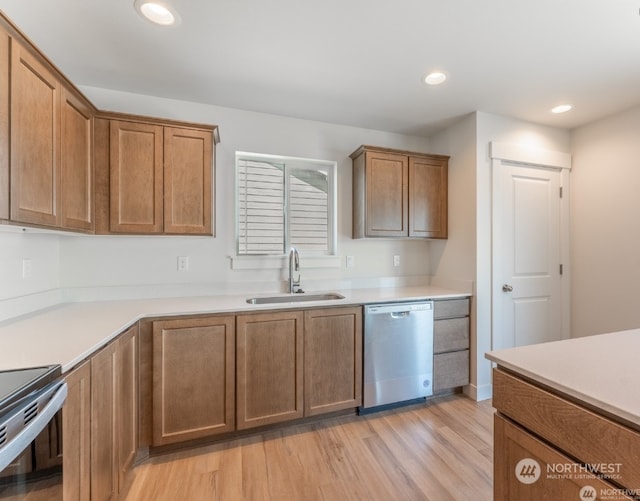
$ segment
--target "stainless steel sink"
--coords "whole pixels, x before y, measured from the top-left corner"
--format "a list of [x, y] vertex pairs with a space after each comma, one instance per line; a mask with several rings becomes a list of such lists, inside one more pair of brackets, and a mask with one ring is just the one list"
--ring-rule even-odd
[[250, 304], [267, 304], [290, 303], [317, 301], [336, 300], [344, 299], [344, 296], [337, 293], [330, 292], [330, 293], [309, 294], [301, 293], [275, 296], [247, 298], [246, 302]]

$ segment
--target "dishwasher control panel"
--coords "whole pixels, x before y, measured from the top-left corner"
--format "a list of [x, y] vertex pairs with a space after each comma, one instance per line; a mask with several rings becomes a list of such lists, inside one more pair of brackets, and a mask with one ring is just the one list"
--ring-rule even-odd
[[365, 306], [365, 314], [386, 313], [395, 312], [416, 311], [433, 310], [433, 302], [423, 302], [419, 303], [391, 303]]

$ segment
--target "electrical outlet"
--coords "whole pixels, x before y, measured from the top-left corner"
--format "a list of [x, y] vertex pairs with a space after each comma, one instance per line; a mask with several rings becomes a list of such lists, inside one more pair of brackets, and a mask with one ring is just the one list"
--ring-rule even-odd
[[400, 265], [400, 256], [398, 255], [394, 255], [393, 259], [393, 263], [394, 267], [399, 267]]
[[187, 256], [178, 256], [177, 259], [177, 270], [180, 272], [185, 272], [189, 271], [189, 257]]
[[354, 256], [346, 256], [346, 267], [349, 268], [353, 268], [355, 265], [355, 261]]
[[22, 277], [23, 279], [27, 279], [31, 277], [32, 275], [32, 260], [25, 257], [22, 261]]

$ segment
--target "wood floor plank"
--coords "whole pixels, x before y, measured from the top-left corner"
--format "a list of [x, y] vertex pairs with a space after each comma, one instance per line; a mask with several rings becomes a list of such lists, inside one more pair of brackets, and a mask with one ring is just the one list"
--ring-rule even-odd
[[450, 395], [429, 400], [425, 403], [373, 413], [365, 416], [349, 415], [296, 425], [230, 441], [154, 457], [136, 467], [128, 488], [120, 499], [135, 501], [163, 501], [167, 500], [210, 501], [443, 501], [492, 500], [492, 427], [493, 411], [490, 401], [477, 403], [461, 395]]

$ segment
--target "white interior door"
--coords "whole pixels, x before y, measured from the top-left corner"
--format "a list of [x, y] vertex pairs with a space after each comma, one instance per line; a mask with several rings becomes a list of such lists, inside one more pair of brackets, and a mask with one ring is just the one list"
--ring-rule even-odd
[[500, 161], [494, 163], [493, 232], [493, 349], [498, 349], [563, 339], [562, 242], [561, 170]]

